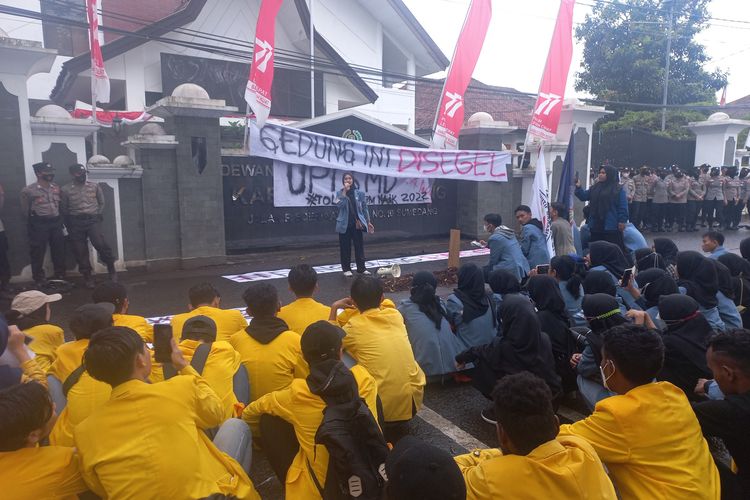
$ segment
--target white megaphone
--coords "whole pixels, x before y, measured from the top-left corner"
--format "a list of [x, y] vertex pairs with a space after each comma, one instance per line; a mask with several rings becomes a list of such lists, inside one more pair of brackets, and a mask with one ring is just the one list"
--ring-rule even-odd
[[383, 276], [391, 276], [397, 278], [401, 276], [401, 269], [399, 264], [393, 264], [389, 266], [382, 267], [377, 270], [377, 275], [382, 277]]

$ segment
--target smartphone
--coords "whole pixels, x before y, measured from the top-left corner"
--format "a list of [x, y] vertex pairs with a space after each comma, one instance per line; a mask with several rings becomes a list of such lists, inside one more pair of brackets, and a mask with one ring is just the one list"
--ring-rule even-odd
[[549, 272], [550, 265], [548, 264], [541, 264], [543, 265], [538, 265], [536, 266], [536, 270], [537, 274], [548, 274]]
[[624, 288], [627, 287], [633, 274], [633, 268], [629, 268], [625, 270], [621, 281], [620, 286]]
[[170, 323], [154, 324], [154, 340], [153, 344], [154, 350], [154, 358], [156, 362], [163, 363], [171, 363], [171, 355], [172, 349], [171, 345], [172, 333], [172, 327]]

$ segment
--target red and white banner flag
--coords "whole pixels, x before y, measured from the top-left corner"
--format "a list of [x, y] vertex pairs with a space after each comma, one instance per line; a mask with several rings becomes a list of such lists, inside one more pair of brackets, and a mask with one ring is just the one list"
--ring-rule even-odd
[[532, 216], [541, 222], [543, 227], [543, 232], [550, 257], [555, 256], [553, 241], [552, 242], [551, 227], [549, 217], [549, 201], [548, 176], [543, 151], [540, 147], [535, 176], [532, 187], [532, 199], [530, 205]]
[[435, 149], [457, 149], [460, 129], [463, 125], [464, 113], [464, 95], [469, 84], [481, 50], [490, 22], [492, 11], [491, 0], [472, 0], [454, 52], [453, 59], [448, 71], [440, 101], [432, 143]]
[[249, 77], [245, 92], [245, 99], [256, 116], [257, 123], [261, 128], [270, 114], [271, 104], [271, 93], [274, 71], [275, 33], [275, 23], [276, 17], [283, 0], [262, 0], [256, 27], [253, 55]]
[[528, 134], [538, 137], [543, 140], [552, 140], [556, 137], [568, 75], [573, 53], [572, 29], [573, 23], [573, 11], [575, 0], [561, 0], [560, 7], [545, 68], [531, 122], [528, 129]]
[[108, 103], [110, 99], [110, 83], [109, 78], [105, 70], [98, 34], [98, 0], [86, 0], [86, 6], [89, 25], [89, 37], [91, 61], [92, 93], [96, 102]]
[[723, 89], [720, 101], [720, 106], [726, 106], [726, 96], [727, 86], [725, 85]]

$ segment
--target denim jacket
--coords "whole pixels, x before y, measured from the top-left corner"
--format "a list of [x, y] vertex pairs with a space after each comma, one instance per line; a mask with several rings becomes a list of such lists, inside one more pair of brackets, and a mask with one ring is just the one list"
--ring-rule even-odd
[[[346, 233], [348, 225], [350, 204], [347, 195], [343, 193], [343, 189], [336, 192], [336, 203], [339, 211], [336, 221], [336, 232], [341, 234]], [[365, 193], [353, 187], [357, 210], [357, 218], [362, 226], [362, 230], [366, 232], [370, 219], [369, 210], [367, 205]]]
[[520, 246], [512, 230], [504, 226], [495, 229], [494, 233], [490, 236], [487, 243], [490, 250], [490, 259], [488, 264], [484, 268], [486, 278], [492, 270], [503, 269], [513, 273], [520, 281], [528, 274], [529, 270], [528, 262], [523, 254]]
[[538, 226], [533, 223], [527, 223], [522, 228], [520, 244], [522, 251], [528, 262], [529, 267], [533, 268], [541, 264], [549, 264], [550, 258], [546, 241], [543, 231]]

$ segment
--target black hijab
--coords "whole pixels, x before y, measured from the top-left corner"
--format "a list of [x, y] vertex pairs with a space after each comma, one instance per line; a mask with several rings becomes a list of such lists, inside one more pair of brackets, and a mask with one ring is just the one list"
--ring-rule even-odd
[[719, 290], [719, 283], [717, 269], [710, 260], [699, 253], [694, 251], [685, 251], [678, 254], [676, 263], [679, 279], [678, 284], [686, 289], [686, 294], [695, 299], [701, 307], [708, 309], [716, 307], [718, 303], [716, 295]]
[[666, 264], [675, 264], [678, 256], [679, 250], [676, 245], [671, 239], [665, 238], [654, 238], [654, 249], [666, 262]]
[[639, 273], [636, 277], [636, 280], [640, 289], [645, 302], [645, 310], [658, 306], [660, 296], [679, 293], [678, 287], [674, 279], [665, 271], [661, 269], [649, 269]]
[[746, 259], [746, 260], [750, 261], [750, 237], [743, 239], [740, 244], [740, 250], [742, 258]]
[[495, 270], [490, 273], [488, 277], [488, 282], [493, 292], [504, 296], [508, 294], [521, 293], [521, 285], [515, 274], [505, 270]]
[[719, 291], [723, 293], [728, 299], [734, 299], [734, 289], [732, 283], [731, 274], [728, 268], [722, 263], [717, 260], [707, 259], [716, 267], [718, 280]]
[[589, 244], [589, 256], [592, 267], [603, 266], [618, 279], [621, 279], [626, 268], [630, 267], [629, 263], [622, 251], [620, 247], [612, 243], [605, 241], [596, 241]]
[[610, 275], [604, 271], [589, 271], [584, 279], [583, 284], [585, 295], [598, 294], [606, 294], [615, 297], [616, 295], [616, 287]]
[[420, 311], [428, 317], [434, 324], [439, 331], [444, 316], [444, 312], [439, 297], [436, 296], [437, 280], [432, 272], [425, 271], [420, 271], [415, 274], [412, 281], [410, 300], [418, 306]]
[[749, 317], [747, 308], [750, 307], [750, 262], [735, 254], [728, 253], [720, 256], [718, 260], [721, 264], [725, 265], [732, 277], [731, 280], [734, 293], [734, 301], [735, 305], [742, 306], [746, 308], [742, 314], [743, 324], [750, 326], [750, 323], [745, 323]]
[[678, 386], [691, 398], [698, 378], [712, 378], [706, 360], [707, 340], [713, 333], [711, 326], [699, 311], [699, 305], [697, 301], [688, 296], [680, 294], [672, 294], [660, 297], [658, 306], [661, 319], [667, 324], [667, 328], [663, 335], [665, 347], [665, 357], [664, 366], [659, 376], [659, 380], [666, 380]]
[[458, 284], [454, 291], [455, 294], [463, 304], [463, 321], [469, 323], [475, 319], [484, 315], [488, 309], [489, 301], [485, 288], [485, 284], [483, 272], [477, 265], [471, 263], [462, 265], [458, 272]]
[[539, 311], [549, 311], [566, 319], [567, 321], [567, 315], [565, 303], [556, 280], [548, 275], [536, 275], [529, 278], [526, 285], [530, 297]]
[[616, 168], [610, 165], [606, 165], [599, 168], [605, 170], [607, 177], [606, 181], [595, 183], [590, 190], [590, 215], [602, 225], [610, 208], [617, 203], [621, 187], [619, 181], [619, 174]]
[[666, 269], [666, 264], [663, 258], [656, 252], [649, 248], [642, 248], [635, 251], [635, 255], [636, 267], [639, 272], [655, 268], [662, 269]]
[[618, 302], [612, 295], [598, 293], [591, 295], [585, 294], [582, 305], [583, 312], [591, 330], [586, 336], [587, 342], [591, 348], [594, 357], [597, 364], [601, 364], [602, 359], [601, 354], [601, 349], [603, 345], [603, 341], [602, 334], [609, 329], [626, 323], [626, 318], [622, 316]]
[[742, 275], [744, 277], [750, 278], [750, 262], [747, 260], [735, 254], [727, 253], [720, 256], [717, 260], [727, 268], [730, 273], [730, 275], [734, 277]]

